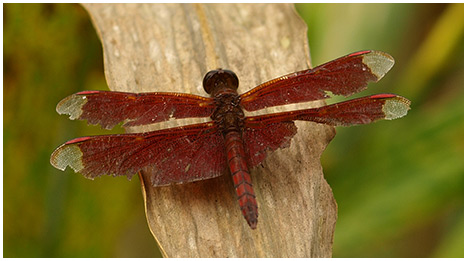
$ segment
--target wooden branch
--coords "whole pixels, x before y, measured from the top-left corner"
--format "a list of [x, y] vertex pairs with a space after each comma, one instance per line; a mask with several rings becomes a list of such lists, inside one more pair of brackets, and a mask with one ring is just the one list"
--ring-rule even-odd
[[[207, 96], [202, 89], [202, 79], [207, 71], [221, 67], [236, 72], [240, 80], [240, 94], [263, 82], [288, 73], [311, 67], [305, 25], [291, 4], [83, 4], [89, 12], [103, 44], [106, 78], [111, 90], [139, 92], [152, 91], [183, 92]], [[222, 177], [188, 184], [153, 188], [148, 179], [148, 170], [140, 172], [148, 224], [164, 255], [168, 257], [332, 257], [333, 234], [337, 215], [337, 207], [330, 188], [323, 177], [319, 156], [335, 134], [332, 127], [317, 124], [297, 122], [299, 132], [293, 139], [290, 148], [279, 150], [270, 154], [262, 165], [251, 170], [259, 208], [259, 222], [256, 230], [251, 230], [245, 221], [239, 208], [230, 175], [226, 172]], [[132, 128], [127, 131], [137, 132], [168, 126], [155, 126]], [[173, 126], [181, 122], [168, 122]]]

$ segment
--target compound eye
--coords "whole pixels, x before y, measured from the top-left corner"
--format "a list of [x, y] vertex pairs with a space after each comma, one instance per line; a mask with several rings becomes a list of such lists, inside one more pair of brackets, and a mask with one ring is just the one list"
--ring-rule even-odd
[[213, 81], [212, 79], [217, 72], [219, 70], [212, 70], [205, 74], [203, 81], [203, 86], [204, 90], [208, 93], [212, 93], [209, 91], [212, 90]]
[[239, 81], [237, 75], [233, 72], [229, 70], [224, 70], [224, 74], [226, 82], [229, 86], [230, 88], [235, 90], [238, 89], [239, 83]]
[[211, 92], [214, 88], [215, 79], [213, 79], [218, 72], [220, 70], [211, 70], [213, 71], [209, 71], [205, 76], [203, 80], [203, 87], [206, 92], [210, 94]]

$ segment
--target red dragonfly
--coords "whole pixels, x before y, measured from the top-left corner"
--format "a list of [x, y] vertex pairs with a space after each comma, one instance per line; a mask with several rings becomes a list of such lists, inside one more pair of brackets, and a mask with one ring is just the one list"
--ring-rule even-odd
[[57, 113], [69, 114], [71, 119], [87, 120], [89, 124], [99, 124], [106, 129], [111, 129], [120, 122], [125, 121], [124, 126], [146, 125], [175, 118], [210, 117], [212, 121], [143, 133], [82, 137], [70, 140], [56, 149], [51, 155], [50, 164], [63, 171], [68, 166], [90, 179], [106, 174], [131, 178], [135, 173], [149, 166], [156, 169], [151, 178], [152, 186], [159, 186], [203, 180], [220, 176], [229, 168], [232, 176], [241, 211], [250, 227], [254, 230], [257, 226], [258, 209], [249, 169], [259, 165], [270, 151], [288, 147], [292, 138], [297, 132], [294, 120], [310, 121], [337, 126], [346, 126], [369, 123], [382, 119], [390, 120], [405, 116], [410, 108], [410, 100], [394, 94], [379, 94], [346, 101], [322, 107], [245, 117], [243, 110], [254, 111], [267, 107], [325, 99], [329, 97], [326, 92], [346, 96], [365, 90], [368, 82], [378, 82], [395, 63], [391, 55], [378, 51], [360, 51], [337, 59], [317, 67], [289, 74], [264, 83], [245, 93], [238, 95], [237, 90], [240, 81], [232, 71], [220, 69], [207, 72], [202, 85], [211, 98], [188, 94], [163, 92], [143, 93], [133, 93], [106, 91], [83, 91], [67, 97], [57, 105]]

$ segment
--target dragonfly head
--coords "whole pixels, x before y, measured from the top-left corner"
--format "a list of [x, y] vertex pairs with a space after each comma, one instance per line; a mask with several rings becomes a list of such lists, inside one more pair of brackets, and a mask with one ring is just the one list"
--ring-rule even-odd
[[203, 80], [203, 84], [204, 90], [212, 96], [221, 91], [226, 89], [230, 89], [236, 91], [238, 87], [239, 83], [238, 78], [234, 72], [227, 70], [219, 68], [220, 69], [210, 71], [206, 74]]

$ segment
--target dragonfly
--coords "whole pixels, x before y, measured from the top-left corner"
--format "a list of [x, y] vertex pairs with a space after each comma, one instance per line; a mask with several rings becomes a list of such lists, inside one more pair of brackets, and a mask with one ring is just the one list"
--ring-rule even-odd
[[391, 94], [378, 94], [349, 100], [325, 106], [251, 116], [245, 116], [245, 111], [257, 111], [269, 107], [328, 99], [329, 94], [347, 96], [363, 91], [370, 82], [378, 82], [394, 65], [394, 59], [388, 54], [380, 51], [368, 50], [349, 54], [314, 68], [291, 73], [261, 84], [242, 94], [238, 94], [239, 79], [234, 72], [224, 69], [208, 71], [203, 80], [203, 88], [211, 97], [182, 93], [164, 92], [135, 93], [111, 91], [83, 91], [70, 95], [59, 102], [56, 109], [59, 114], [68, 114], [70, 119], [87, 120], [88, 124], [99, 125], [105, 129], [111, 129], [122, 121], [124, 127], [141, 126], [176, 119], [200, 117], [210, 117], [210, 121], [148, 132], [80, 137], [67, 141], [52, 153], [50, 162], [56, 169], [65, 170], [67, 166], [91, 180], [102, 175], [126, 176], [130, 179], [136, 173], [151, 166], [151, 184], [156, 187], [198, 181], [218, 177], [230, 170], [240, 209], [249, 226], [255, 230], [258, 222], [258, 207], [249, 170], [265, 161], [267, 154], [280, 148], [287, 148], [297, 131], [294, 121], [307, 121], [334, 126], [346, 126], [366, 124], [382, 119], [389, 120], [404, 117], [410, 108], [410, 101], [402, 96]]

